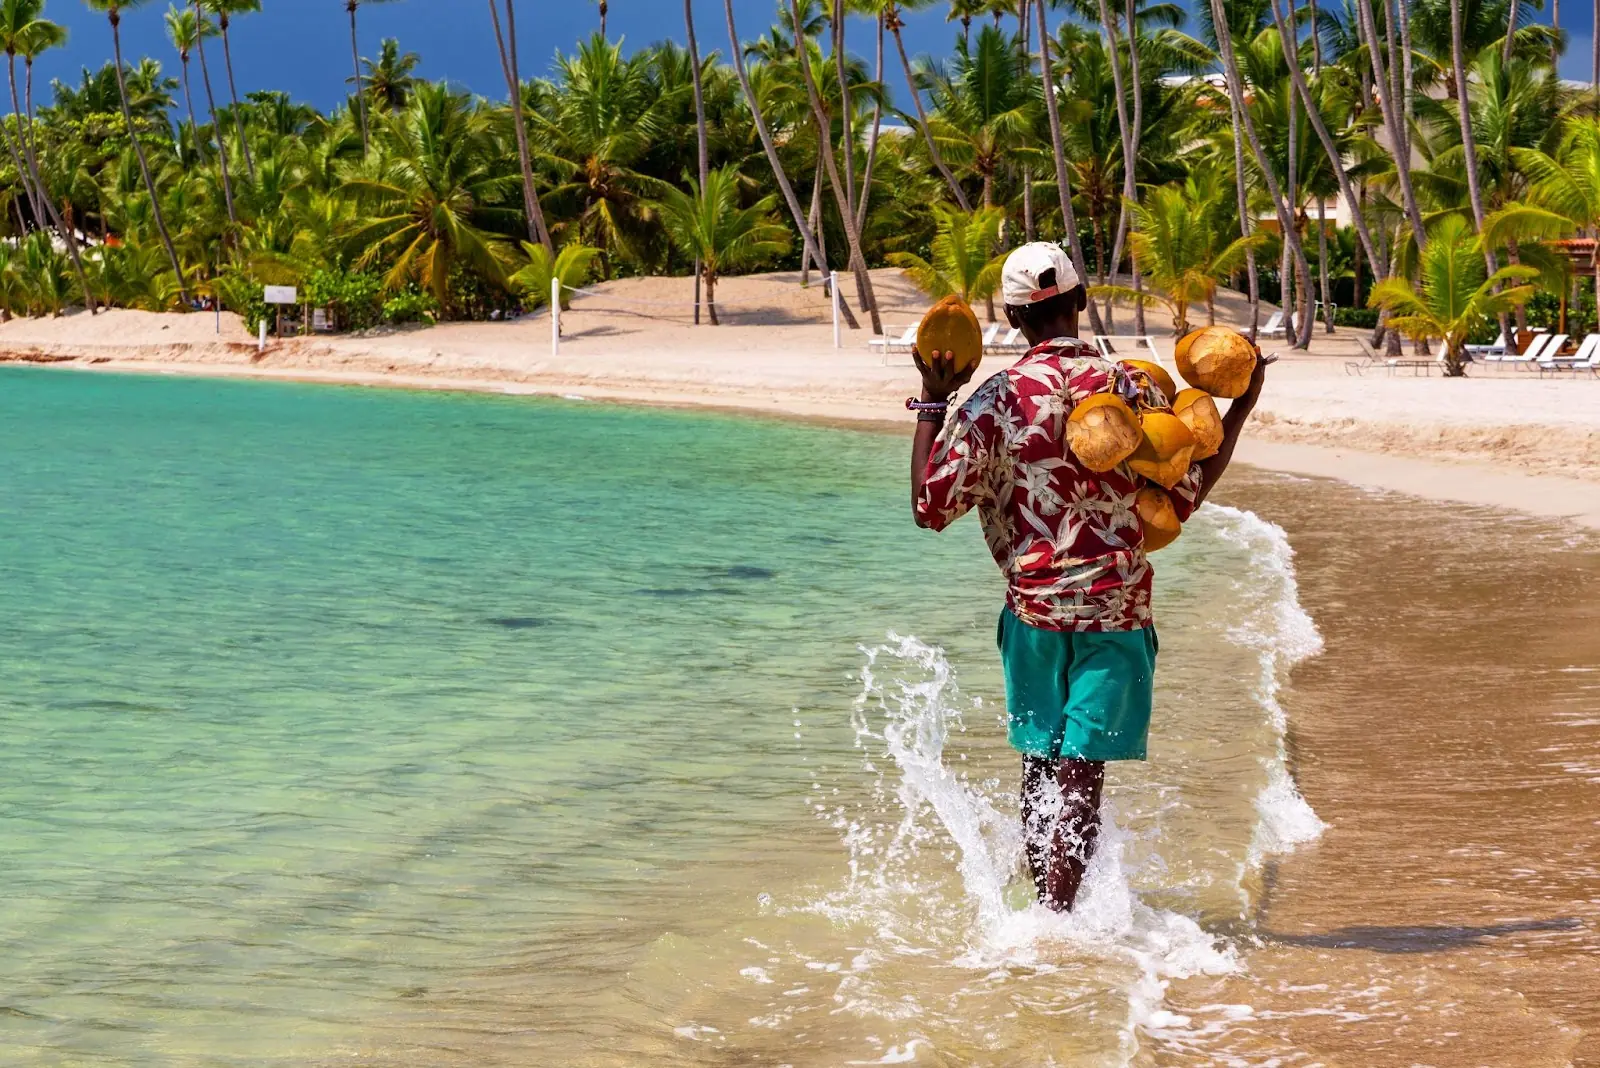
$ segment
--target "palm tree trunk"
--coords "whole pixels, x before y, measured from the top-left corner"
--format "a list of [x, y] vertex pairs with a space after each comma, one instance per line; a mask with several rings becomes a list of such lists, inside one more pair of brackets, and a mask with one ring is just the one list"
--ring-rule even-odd
[[219, 168], [230, 225], [237, 226], [237, 219], [225, 144], [222, 139], [219, 114], [217, 110], [204, 49], [204, 14], [200, 0], [194, 0], [194, 8], [201, 31], [198, 35], [196, 44], [215, 138], [217, 143]]
[[[699, 53], [693, 21], [692, 0], [684, 0], [684, 13], [691, 70], [691, 77], [696, 117], [698, 175], [702, 195], [708, 182], [709, 161], [706, 120]], [[706, 299], [713, 326], [718, 325], [717, 315], [713, 299], [712, 272], [708, 263], [705, 270], [706, 288]], [[699, 323], [700, 307], [700, 273], [696, 264], [695, 323]]]
[[[1473, 213], [1475, 228], [1481, 233], [1485, 217], [1481, 188], [1477, 168], [1478, 161], [1475, 137], [1472, 125], [1465, 66], [1464, 36], [1461, 0], [1450, 0], [1453, 79], [1457, 94], [1457, 107], [1469, 196]], [[1487, 269], [1491, 275], [1498, 269], [1493, 249], [1485, 245], [1483, 253]], [[1512, 0], [1513, 9], [1517, 0]]]
[[883, 17], [880, 13], [877, 24], [876, 63], [875, 80], [879, 88], [879, 96], [874, 105], [871, 140], [869, 145], [859, 194], [856, 199], [857, 227], [864, 230], [866, 221], [881, 129], [881, 122], [883, 109], [882, 92], [884, 69], [884, 45], [885, 31]]
[[[855, 144], [852, 110], [847, 75], [845, 40], [845, 4], [837, 1], [833, 6], [832, 29], [833, 55], [839, 87], [846, 202], [851, 214], [855, 214], [856, 202], [855, 198], [856, 184], [854, 156]], [[831, 139], [831, 126], [828, 135]]]
[[[1129, 226], [1129, 206], [1136, 196], [1136, 159], [1131, 136], [1131, 129], [1126, 100], [1126, 88], [1122, 73], [1117, 32], [1106, 0], [1098, 0], [1097, 4], [1103, 33], [1105, 37], [1107, 57], [1111, 67], [1123, 161], [1123, 175], [1122, 196], [1119, 202], [1118, 221], [1111, 253], [1111, 269], [1114, 273], [1120, 270], [1123, 252]], [[1108, 298], [1105, 311], [1107, 330], [1114, 330], [1111, 303]]]
[[[1026, 81], [1031, 47], [1030, 37], [1029, 0], [1020, 0], [1017, 8], [1019, 44], [1018, 71], [1019, 79]], [[1024, 231], [1026, 241], [1030, 243], [1036, 240], [1036, 226], [1034, 213], [1031, 164], [1024, 164], [1021, 177], [1022, 184]]]
[[[363, 90], [363, 82], [360, 61], [357, 28], [357, 14], [358, 0], [347, 0], [347, 8], [350, 20], [351, 42], [355, 81], [355, 95], [363, 148], [363, 156], [367, 153], [369, 146], [369, 130]], [[604, 21], [602, 6], [602, 26]]]
[[1318, 234], [1320, 289], [1324, 312], [1325, 331], [1329, 336], [1335, 333], [1334, 312], [1331, 297], [1326, 226], [1326, 200], [1320, 194], [1317, 198], [1318, 212]]
[[[732, 0], [723, 0], [735, 70], [762, 143], [763, 149], [796, 227], [802, 238], [804, 253], [820, 264], [824, 262], [818, 251], [815, 237], [801, 209], [792, 185], [779, 157], [769, 128], [748, 78], [736, 26]], [[840, 306], [850, 329], [859, 329], [859, 325], [847, 303], [841, 297]]]
[[1228, 25], [1222, 0], [1210, 0], [1215, 25], [1222, 28], [1218, 40], [1225, 68], [1225, 77], [1239, 120], [1274, 205], [1284, 239], [1289, 242], [1297, 273], [1296, 282], [1304, 293], [1310, 289], [1307, 261], [1292, 215], [1276, 177], [1271, 169], [1253, 120], [1244, 102], [1242, 83], [1231, 36], [1226, 29]]
[[704, 269], [705, 300], [711, 325], [716, 326], [720, 325], [715, 299], [715, 293], [716, 277], [714, 271], [707, 265]]
[[187, 303], [188, 297], [187, 282], [164, 219], [156, 187], [151, 176], [146, 155], [137, 134], [127, 95], [120, 41], [120, 14], [114, 8], [109, 14], [113, 37], [119, 98], [130, 141], [134, 149], [146, 190], [151, 199], [152, 215], [178, 282], [180, 299]]
[[204, 143], [200, 140], [195, 110], [193, 103], [189, 73], [189, 57], [186, 53], [180, 56], [182, 85], [192, 137], [194, 141], [197, 153], [203, 162], [206, 154]]
[[[1401, 127], [1403, 120], [1397, 113], [1397, 104], [1391, 91], [1380, 91], [1378, 95], [1381, 112], [1396, 164], [1396, 171], [1408, 220], [1412, 227], [1419, 250], [1426, 245], [1426, 237], [1411, 175], [1408, 141]], [[1379, 41], [1370, 6], [1362, 1], [1354, 5], [1357, 11], [1359, 30], [1366, 43], [1375, 85], [1381, 87], [1388, 87], [1392, 85], [1385, 72]]]
[[1353, 185], [1343, 164], [1340, 151], [1332, 137], [1316, 103], [1311, 95], [1303, 73], [1289, 46], [1287, 28], [1280, 0], [1272, 0], [1272, 10], [1292, 82], [1313, 128], [1322, 144], [1346, 204], [1352, 207], [1352, 221], [1362, 246], [1371, 262], [1380, 262], [1364, 215], [1356, 208], [1358, 201]]
[[247, 165], [247, 172], [252, 182], [256, 179], [252, 153], [249, 146], [232, 68], [230, 40], [228, 32], [229, 19], [225, 11], [219, 18], [219, 25], [224, 51], [226, 72], [230, 90], [236, 130], [243, 156]]
[[607, 0], [599, 0], [598, 9], [600, 24], [600, 32], [602, 39], [608, 39], [607, 25], [608, 9]]
[[26, 77], [26, 125], [19, 127], [19, 138], [22, 142], [30, 176], [48, 216], [62, 237], [82, 289], [86, 308], [93, 317], [99, 310], [98, 302], [91, 290], [86, 272], [83, 266], [76, 234], [73, 227], [64, 220], [50, 193], [41, 180], [33, 134], [33, 62], [31, 56], [25, 60]]
[[811, 228], [816, 237], [818, 259], [815, 264], [822, 276], [825, 290], [831, 287], [831, 272], [829, 266], [825, 230], [822, 211], [822, 193], [825, 186], [824, 167], [820, 150], [815, 161], [811, 198], [808, 216]]
[[[1048, 26], [1043, 2], [1036, 5], [1042, 87], [1046, 102], [1051, 135], [1057, 186], [1066, 233], [1074, 268], [1080, 279], [1088, 277], [1073, 209], [1069, 173], [1065, 155], [1063, 135], [1051, 64]], [[1089, 300], [1087, 310], [1092, 332], [1102, 335], [1104, 331], [1097, 307]]]
[[971, 212], [971, 206], [955, 177], [943, 160], [937, 148], [928, 125], [926, 114], [903, 41], [899, 16], [897, 11], [891, 15], [890, 28], [895, 40], [907, 84], [918, 117], [918, 126], [935, 167], [944, 178], [962, 211]]
[[1518, 9], [1520, 5], [1518, 0], [1510, 0], [1508, 7], [1507, 32], [1503, 43], [1502, 56], [1502, 62], [1507, 64], [1511, 61], [1515, 36], [1517, 28]]
[[[1133, 118], [1130, 138], [1132, 145], [1132, 158], [1135, 170], [1135, 191], [1137, 179], [1137, 165], [1142, 145], [1143, 101], [1135, 0], [1125, 0], [1124, 20], [1127, 28], [1129, 55], [1129, 70], [1133, 102]], [[1140, 300], [1134, 303], [1134, 331], [1136, 335], [1147, 335], [1144, 302]], [[1135, 293], [1143, 293], [1142, 275], [1136, 254], [1130, 250], [1130, 270]]]
[[549, 232], [535, 191], [522, 97], [513, 0], [506, 0], [507, 10], [506, 33], [502, 33], [497, 0], [489, 0], [494, 31], [510, 98], [521, 171], [525, 209], [531, 241], [541, 243], [553, 261], [555, 254], [552, 237]]
[[844, 184], [834, 155], [829, 123], [806, 55], [799, 0], [789, 0], [790, 11], [794, 23], [800, 70], [813, 114], [822, 133], [821, 145], [828, 178], [845, 231], [852, 269], [856, 276], [859, 298], [866, 308], [874, 334], [883, 334], [882, 323], [861, 244], [860, 232], [847, 200]]
[[1313, 75], [1320, 78], [1323, 60], [1322, 49], [1320, 38], [1320, 20], [1317, 0], [1310, 0], [1309, 4], [1311, 27], [1311, 37], [1313, 48]]
[[14, 115], [17, 119], [18, 127], [18, 136], [15, 143], [8, 132], [0, 122], [0, 136], [3, 136], [7, 151], [11, 158], [28, 201], [35, 227], [44, 228], [44, 212], [37, 193], [29, 177], [29, 170], [24, 159], [24, 148], [19, 147], [23, 140], [21, 127], [20, 110], [17, 103], [15, 71], [15, 52], [9, 53], [10, 69], [10, 81]]
[[[1229, 100], [1233, 131], [1233, 141], [1236, 175], [1236, 188], [1241, 234], [1244, 239], [1250, 237], [1253, 227], [1248, 202], [1248, 193], [1243, 151], [1243, 142], [1239, 135], [1240, 129], [1239, 108], [1230, 92]], [[1248, 335], [1252, 343], [1256, 341], [1259, 329], [1260, 316], [1259, 278], [1254, 248], [1248, 248], [1246, 252], [1246, 263], [1250, 316]]]

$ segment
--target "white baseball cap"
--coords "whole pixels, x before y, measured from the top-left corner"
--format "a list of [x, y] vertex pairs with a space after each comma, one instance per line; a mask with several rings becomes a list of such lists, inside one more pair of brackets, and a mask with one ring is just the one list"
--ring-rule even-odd
[[[1080, 285], [1081, 281], [1066, 252], [1057, 244], [1049, 242], [1033, 242], [1022, 246], [1010, 253], [1003, 266], [1001, 285], [1003, 300], [1007, 306], [1023, 307], [1069, 291]], [[1041, 275], [1054, 270], [1054, 284], [1046, 286], [1040, 284]]]

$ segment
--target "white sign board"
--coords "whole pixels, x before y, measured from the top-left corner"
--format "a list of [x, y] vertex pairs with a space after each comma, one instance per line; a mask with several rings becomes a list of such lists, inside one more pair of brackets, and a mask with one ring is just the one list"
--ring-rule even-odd
[[264, 286], [264, 302], [268, 304], [274, 304], [291, 305], [299, 303], [296, 286]]

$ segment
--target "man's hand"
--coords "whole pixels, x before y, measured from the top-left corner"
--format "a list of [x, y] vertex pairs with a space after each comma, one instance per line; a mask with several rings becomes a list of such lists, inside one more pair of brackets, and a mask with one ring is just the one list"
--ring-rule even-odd
[[969, 381], [976, 370], [976, 365], [958, 371], [954, 365], [954, 351], [933, 351], [926, 360], [915, 345], [912, 350], [912, 357], [921, 375], [923, 386], [921, 399], [925, 401], [944, 401]]
[[1227, 412], [1223, 416], [1224, 437], [1217, 453], [1200, 463], [1201, 473], [1201, 486], [1195, 502], [1195, 508], [1204, 502], [1229, 464], [1241, 433], [1258, 400], [1264, 384], [1267, 368], [1278, 360], [1277, 355], [1260, 355], [1258, 349], [1258, 358], [1245, 393], [1230, 402]]

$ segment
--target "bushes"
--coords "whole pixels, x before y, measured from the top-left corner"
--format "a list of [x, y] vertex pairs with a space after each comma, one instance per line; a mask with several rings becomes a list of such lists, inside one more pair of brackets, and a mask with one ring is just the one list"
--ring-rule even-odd
[[438, 306], [432, 295], [413, 288], [409, 288], [396, 294], [382, 304], [382, 317], [384, 322], [394, 324], [420, 322], [431, 324], [437, 320]]
[[383, 316], [384, 306], [381, 302], [382, 279], [376, 274], [338, 270], [320, 270], [313, 273], [302, 288], [301, 298], [312, 306], [329, 309], [332, 328], [336, 330], [362, 330], [377, 325]]
[[1375, 328], [1378, 321], [1379, 313], [1377, 309], [1369, 308], [1360, 308], [1338, 307], [1335, 311], [1334, 319], [1336, 326], [1345, 326], [1354, 328], [1369, 329]]

